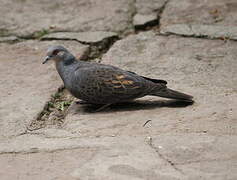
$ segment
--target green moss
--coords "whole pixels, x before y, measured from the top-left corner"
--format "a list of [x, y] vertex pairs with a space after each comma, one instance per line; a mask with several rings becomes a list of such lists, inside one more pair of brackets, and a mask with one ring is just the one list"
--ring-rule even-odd
[[47, 34], [49, 34], [49, 30], [45, 29], [42, 29], [42, 30], [34, 32], [32, 36], [34, 37], [32, 38], [37, 38], [38, 39], [42, 37]]
[[7, 36], [9, 33], [10, 32], [6, 29], [0, 29], [0, 36]]
[[60, 111], [64, 111], [64, 109], [70, 106], [72, 102], [73, 101], [63, 101], [62, 103], [61, 101], [58, 107], [58, 108]]

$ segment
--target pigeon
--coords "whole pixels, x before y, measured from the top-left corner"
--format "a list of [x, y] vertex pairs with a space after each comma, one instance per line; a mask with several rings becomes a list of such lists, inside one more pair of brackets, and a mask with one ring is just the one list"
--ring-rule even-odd
[[124, 70], [114, 66], [93, 62], [82, 61], [75, 58], [75, 56], [71, 53], [63, 46], [58, 45], [49, 47], [47, 51], [47, 55], [43, 63], [44, 65], [47, 61], [52, 60], [55, 62], [56, 68], [60, 76], [63, 81], [66, 88], [72, 95], [81, 100], [90, 104], [110, 105], [112, 104], [129, 101], [149, 95], [156, 96], [173, 99], [184, 101], [193, 102], [193, 97], [189, 95], [167, 88], [167, 81], [158, 79], [154, 79], [147, 77], [141, 76], [133, 72]]

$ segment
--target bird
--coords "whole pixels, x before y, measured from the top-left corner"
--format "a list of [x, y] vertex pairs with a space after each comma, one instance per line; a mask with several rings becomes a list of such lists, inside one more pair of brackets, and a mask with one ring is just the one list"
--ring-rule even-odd
[[69, 51], [64, 47], [60, 45], [55, 45], [48, 48], [47, 51], [46, 57], [43, 62], [43, 65], [50, 60], [54, 60], [56, 68], [67, 90], [75, 97], [85, 102], [90, 104], [94, 104], [106, 106], [117, 103], [126, 102], [149, 95], [153, 96], [157, 96], [165, 98], [174, 99], [184, 101], [193, 102], [193, 96], [177, 91], [168, 88], [165, 80], [158, 79], [154, 79], [136, 74], [135, 72], [127, 71], [115, 66], [94, 62], [83, 61], [78, 59]]

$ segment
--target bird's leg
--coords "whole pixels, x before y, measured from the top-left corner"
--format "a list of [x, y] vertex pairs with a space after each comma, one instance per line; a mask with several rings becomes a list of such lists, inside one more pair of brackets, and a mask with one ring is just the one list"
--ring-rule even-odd
[[98, 112], [105, 109], [106, 108], [112, 104], [106, 104], [102, 106], [101, 107], [95, 110], [95, 112]]

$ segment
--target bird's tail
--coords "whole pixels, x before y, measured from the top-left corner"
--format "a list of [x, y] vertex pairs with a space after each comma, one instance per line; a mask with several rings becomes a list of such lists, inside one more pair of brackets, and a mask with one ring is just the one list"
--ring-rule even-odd
[[193, 101], [192, 98], [193, 100], [193, 96], [188, 95], [174, 90], [167, 88], [162, 89], [164, 90], [160, 90], [158, 91], [153, 93], [152, 95], [158, 96], [166, 98], [181, 100], [186, 101]]

